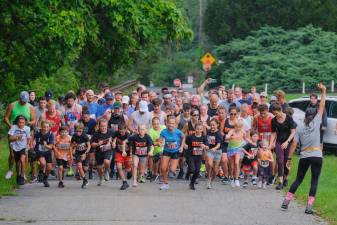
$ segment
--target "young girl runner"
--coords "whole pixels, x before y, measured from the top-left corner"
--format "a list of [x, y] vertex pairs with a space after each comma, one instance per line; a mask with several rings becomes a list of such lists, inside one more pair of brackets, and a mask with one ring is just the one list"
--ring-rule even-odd
[[259, 180], [258, 187], [266, 189], [267, 182], [269, 178], [271, 169], [270, 165], [273, 160], [273, 156], [271, 151], [269, 148], [268, 142], [264, 140], [264, 141], [261, 142], [262, 147], [259, 148], [258, 153], [258, 164], [259, 164], [258, 168], [258, 172]]
[[193, 175], [192, 176], [192, 177], [189, 185], [191, 190], [195, 190], [195, 182], [196, 180], [199, 176], [202, 160], [202, 158], [204, 151], [209, 149], [208, 146], [207, 139], [205, 135], [203, 135], [203, 127], [202, 123], [198, 123], [195, 127], [195, 133], [186, 137], [186, 143], [184, 147], [187, 151], [188, 172]]
[[123, 148], [123, 142], [129, 138], [130, 134], [128, 131], [125, 123], [121, 123], [118, 125], [118, 129], [116, 133], [114, 134], [113, 139], [113, 146], [115, 146], [115, 159], [119, 176], [123, 182], [121, 188], [120, 186], [120, 190], [124, 190], [128, 188], [130, 186], [127, 182], [126, 177], [123, 170], [123, 165], [125, 166], [125, 170], [127, 174], [131, 174], [132, 168], [131, 170], [132, 159], [130, 150], [129, 145], [126, 145], [124, 149]]
[[68, 131], [67, 126], [62, 126], [59, 131], [60, 134], [56, 137], [56, 139], [54, 147], [54, 152], [57, 163], [58, 169], [58, 176], [59, 182], [58, 187], [60, 188], [64, 188], [63, 178], [64, 173], [64, 169], [67, 168], [69, 160], [71, 163], [73, 159], [72, 157], [71, 138], [68, 134]]
[[230, 174], [234, 179], [235, 180], [231, 180], [231, 183], [232, 187], [240, 187], [239, 177], [240, 171], [240, 160], [242, 147], [246, 138], [246, 134], [243, 130], [243, 122], [241, 121], [237, 121], [234, 126], [234, 129], [230, 130], [228, 134], [226, 136], [226, 140], [228, 141], [228, 145], [227, 154], [229, 159], [231, 171], [230, 170]]
[[[137, 187], [137, 180], [141, 183], [145, 183], [145, 178], [144, 176], [148, 153], [152, 151], [153, 145], [151, 138], [146, 132], [146, 127], [143, 123], [138, 126], [138, 133], [131, 136], [125, 141], [123, 143], [123, 150], [125, 153], [125, 147], [128, 142], [132, 150], [132, 151], [133, 171], [132, 169], [133, 177], [133, 187]], [[139, 177], [137, 176], [138, 172], [139, 170]]]
[[84, 188], [88, 185], [88, 181], [85, 176], [86, 172], [88, 169], [88, 162], [89, 158], [87, 154], [89, 153], [90, 149], [90, 141], [88, 135], [84, 133], [84, 125], [81, 123], [77, 124], [74, 126], [75, 132], [71, 140], [73, 152], [74, 157], [75, 155], [76, 166], [80, 176], [82, 178], [83, 182], [81, 187]]
[[169, 188], [167, 171], [169, 164], [170, 166], [170, 172], [175, 172], [177, 167], [178, 161], [179, 152], [182, 153], [183, 151], [182, 144], [184, 141], [184, 136], [182, 132], [176, 128], [176, 120], [174, 116], [170, 116], [167, 120], [167, 128], [162, 131], [160, 135], [161, 139], [161, 144], [162, 142], [164, 146], [163, 153], [161, 160], [161, 173], [163, 177], [163, 183], [160, 188], [160, 190], [168, 190]]
[[25, 181], [24, 182], [24, 177], [26, 173], [26, 152], [31, 144], [30, 129], [27, 125], [26, 127], [27, 120], [24, 116], [20, 115], [15, 118], [14, 124], [11, 128], [8, 133], [9, 134], [9, 138], [10, 146], [14, 153], [14, 155], [16, 166], [16, 170], [17, 176], [16, 181], [18, 185], [24, 185]]
[[250, 134], [250, 142], [249, 142], [244, 146], [243, 147], [244, 156], [242, 162], [242, 168], [244, 175], [244, 180], [243, 187], [247, 187], [248, 185], [248, 176], [252, 169], [253, 171], [252, 184], [255, 185], [257, 184], [257, 178], [258, 164], [257, 160], [258, 142], [259, 137], [257, 132], [255, 131], [251, 131]]
[[37, 154], [37, 158], [39, 159], [40, 167], [39, 176], [40, 176], [39, 180], [43, 181], [43, 183], [45, 187], [49, 187], [50, 186], [48, 182], [48, 176], [52, 168], [52, 154], [51, 152], [53, 148], [55, 138], [53, 134], [50, 130], [50, 126], [49, 122], [45, 121], [41, 121], [41, 130], [37, 132], [34, 136], [36, 145], [35, 146], [35, 150]]
[[218, 129], [219, 125], [219, 122], [215, 119], [211, 119], [210, 124], [210, 129], [207, 133], [207, 139], [209, 146], [209, 148], [207, 152], [207, 158], [206, 156], [208, 172], [207, 170], [208, 178], [208, 183], [207, 188], [210, 189], [212, 188], [212, 183], [218, 173], [219, 167], [220, 162], [222, 153], [221, 146], [222, 137], [221, 134]]

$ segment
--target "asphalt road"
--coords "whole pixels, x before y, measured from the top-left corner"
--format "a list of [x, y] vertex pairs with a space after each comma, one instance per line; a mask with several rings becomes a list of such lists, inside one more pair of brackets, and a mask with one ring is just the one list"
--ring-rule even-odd
[[39, 183], [25, 185], [17, 191], [18, 196], [0, 198], [0, 224], [35, 224], [52, 225], [56, 224], [85, 225], [93, 224], [98, 225], [113, 224], [128, 225], [143, 225], [148, 224], [170, 225], [174, 224], [193, 225], [219, 224], [244, 225], [250, 224], [259, 225], [294, 225], [301, 224], [305, 225], [322, 224], [328, 224], [316, 216], [304, 214], [304, 207], [292, 202], [287, 211], [282, 211], [280, 207], [282, 200], [281, 193], [276, 191], [272, 188], [261, 190], [251, 186], [246, 189], [225, 186], [217, 182], [212, 190], [206, 190], [206, 181], [200, 181], [196, 191], [189, 190], [187, 181], [172, 180], [169, 191], [160, 191], [158, 183], [150, 183], [140, 184], [135, 188], [131, 187], [125, 191], [119, 191], [121, 181], [113, 180], [105, 183], [100, 187], [96, 186], [97, 181], [92, 181], [86, 189], [80, 189], [81, 181], [66, 180], [64, 189], [58, 189], [56, 181], [50, 181], [51, 187], [46, 189]]

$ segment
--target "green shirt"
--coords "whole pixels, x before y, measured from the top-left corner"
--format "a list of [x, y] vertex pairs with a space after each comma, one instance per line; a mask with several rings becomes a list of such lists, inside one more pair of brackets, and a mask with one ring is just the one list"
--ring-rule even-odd
[[12, 104], [14, 104], [12, 110], [11, 109], [10, 119], [9, 119], [11, 124], [13, 124], [17, 116], [22, 115], [26, 118], [29, 123], [31, 116], [30, 109], [30, 105], [31, 104], [27, 103], [23, 105], [22, 105], [17, 101], [16, 101]]
[[[160, 125], [160, 129], [161, 130], [157, 131], [153, 128], [152, 127], [149, 131], [149, 134], [153, 142], [153, 143], [157, 142], [157, 139], [160, 138], [160, 134], [162, 130], [166, 128], [164, 125]], [[155, 146], [154, 149], [153, 154], [155, 155], [159, 154], [163, 151], [163, 147]]]

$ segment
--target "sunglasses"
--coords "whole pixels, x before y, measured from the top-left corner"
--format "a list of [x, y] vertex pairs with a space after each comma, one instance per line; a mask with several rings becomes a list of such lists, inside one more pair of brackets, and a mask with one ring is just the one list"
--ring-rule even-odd
[[230, 116], [236, 116], [238, 114], [234, 113], [230, 113]]
[[194, 114], [191, 116], [199, 116], [199, 114]]

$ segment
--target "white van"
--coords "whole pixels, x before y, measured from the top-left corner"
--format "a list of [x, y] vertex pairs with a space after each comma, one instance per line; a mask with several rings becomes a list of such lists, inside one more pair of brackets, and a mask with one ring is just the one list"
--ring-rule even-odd
[[[324, 133], [323, 141], [325, 149], [334, 150], [335, 154], [337, 154], [337, 135], [335, 132], [337, 121], [337, 96], [328, 96], [326, 99], [326, 107], [328, 126]], [[304, 97], [300, 98], [289, 101], [289, 105], [293, 108], [294, 108], [294, 113], [293, 117], [296, 123], [303, 123], [305, 112], [310, 102], [310, 98], [308, 97]]]

